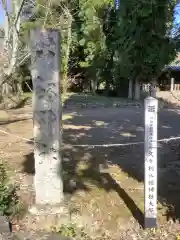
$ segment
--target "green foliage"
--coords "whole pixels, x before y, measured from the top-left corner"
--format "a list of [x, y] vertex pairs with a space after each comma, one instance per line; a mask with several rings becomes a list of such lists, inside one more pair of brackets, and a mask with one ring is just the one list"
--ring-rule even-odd
[[83, 228], [78, 228], [75, 224], [69, 223], [71, 224], [65, 225], [64, 224], [59, 227], [52, 227], [52, 232], [58, 233], [62, 235], [62, 236], [80, 239], [85, 240], [89, 240], [93, 239], [89, 236], [88, 235]]
[[120, 10], [116, 12], [112, 6], [112, 1], [102, 1], [88, 0], [90, 1], [80, 0], [76, 6], [77, 12], [74, 21], [73, 36], [77, 36], [73, 40], [73, 44], [72, 52], [75, 62], [74, 66], [78, 67], [85, 72], [86, 81], [93, 79], [97, 84], [106, 81], [106, 88], [112, 86], [116, 87], [123, 84], [125, 79], [132, 78], [146, 81], [150, 81], [158, 76], [166, 64], [168, 64], [174, 59], [176, 54], [175, 49], [175, 44], [170, 35], [173, 25], [173, 13], [175, 5], [175, 1], [159, 0], [146, 1], [142, 0], [122, 0]]
[[64, 224], [59, 227], [61, 228], [52, 227], [52, 231], [58, 233], [59, 233], [64, 236], [69, 237], [75, 237], [76, 235], [76, 226], [72, 224], [68, 225], [64, 225]]
[[118, 35], [117, 45], [119, 46], [118, 56], [119, 60], [119, 66], [123, 75], [127, 77], [132, 77], [137, 78], [140, 80], [145, 79], [146, 81], [150, 81], [154, 78], [157, 78], [164, 66], [173, 60], [175, 56], [175, 46], [174, 42], [170, 39], [170, 33], [172, 29], [173, 14], [173, 10], [175, 5], [171, 1], [171, 7], [169, 1], [165, 0], [161, 1], [157, 0], [149, 1], [138, 0], [134, 1], [128, 1], [122, 1], [120, 14], [121, 18], [120, 23], [116, 31]]
[[166, 0], [153, 0], [149, 1], [141, 0], [121, 0], [120, 10], [116, 11], [114, 9], [112, 0], [74, 0], [70, 1], [60, 0], [62, 1], [55, 0], [51, 1], [37, 0], [37, 4], [34, 19], [30, 22], [23, 24], [22, 29], [24, 36], [25, 44], [29, 37], [29, 29], [35, 26], [41, 26], [57, 28], [61, 31], [61, 57], [60, 70], [63, 87], [66, 88], [67, 84], [68, 75], [77, 75], [83, 79], [83, 84], [88, 85], [93, 82], [96, 89], [102, 82], [106, 89], [112, 89], [121, 88], [125, 81], [129, 78], [137, 79], [145, 81], [150, 81], [158, 76], [165, 65], [169, 64], [175, 57], [175, 52], [176, 44], [172, 40], [170, 35], [173, 25], [173, 15], [175, 4], [175, 0], [170, 1]]
[[10, 184], [10, 179], [8, 173], [8, 169], [4, 162], [3, 164], [1, 161], [0, 166], [0, 215], [11, 216], [15, 216], [19, 215], [22, 210], [23, 210], [23, 206], [19, 198], [18, 193], [19, 188], [15, 185], [11, 183]]

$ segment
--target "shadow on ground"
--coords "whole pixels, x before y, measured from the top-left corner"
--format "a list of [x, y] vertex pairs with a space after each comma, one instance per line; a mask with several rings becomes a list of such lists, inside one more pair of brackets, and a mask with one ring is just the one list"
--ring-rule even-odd
[[1, 120], [0, 122], [0, 126], [1, 126], [13, 123], [24, 121], [32, 119], [31, 117], [28, 117], [24, 118], [16, 119], [4, 120], [6, 121]]
[[[143, 109], [108, 109], [104, 110], [94, 109], [90, 109], [78, 110], [76, 114], [64, 121], [63, 139], [65, 144], [63, 148], [63, 169], [64, 193], [72, 194], [78, 190], [90, 191], [89, 187], [86, 183], [87, 181], [108, 192], [115, 191], [124, 202], [136, 220], [143, 226], [143, 213], [128, 193], [121, 187], [121, 183], [117, 182], [107, 170], [111, 165], [116, 165], [130, 177], [141, 182], [144, 180], [144, 145], [141, 143], [137, 145], [130, 145], [115, 147], [111, 146], [107, 147], [97, 147], [83, 146], [85, 147], [71, 146], [74, 144], [88, 144], [86, 145], [96, 144], [129, 143], [140, 141], [142, 143], [144, 136], [143, 121]], [[167, 219], [171, 218], [176, 219], [180, 218], [180, 186], [178, 186], [180, 179], [180, 162], [179, 158], [180, 154], [179, 141], [173, 141], [171, 142], [161, 142], [158, 146], [158, 198], [161, 203], [168, 206]], [[159, 114], [159, 138], [168, 138], [172, 136], [180, 135], [179, 120], [179, 115], [178, 111], [168, 109], [166, 110], [161, 110]], [[35, 174], [33, 154], [27, 155], [24, 164], [24, 172], [31, 174]]]

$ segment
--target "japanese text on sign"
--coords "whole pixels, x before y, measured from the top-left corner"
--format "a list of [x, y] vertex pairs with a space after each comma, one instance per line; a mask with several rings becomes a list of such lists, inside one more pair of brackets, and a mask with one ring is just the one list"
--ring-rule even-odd
[[157, 100], [153, 98], [147, 98], [145, 101], [145, 219], [150, 218], [148, 219], [156, 218], [157, 198]]

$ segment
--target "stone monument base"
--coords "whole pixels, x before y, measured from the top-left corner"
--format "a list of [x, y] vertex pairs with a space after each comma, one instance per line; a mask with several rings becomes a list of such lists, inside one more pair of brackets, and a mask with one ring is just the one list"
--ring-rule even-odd
[[47, 215], [53, 214], [53, 215], [57, 214], [61, 214], [68, 213], [68, 211], [67, 207], [66, 207], [62, 204], [50, 205], [52, 204], [36, 204], [30, 207], [32, 208], [29, 209], [29, 213], [30, 213], [34, 215], [44, 215], [49, 214]]
[[68, 224], [71, 222], [71, 218], [67, 207], [63, 205], [63, 202], [62, 204], [54, 205], [47, 204], [41, 205], [33, 205], [29, 210], [29, 212], [26, 218], [26, 223], [28, 227], [29, 228], [33, 229], [46, 230], [48, 231], [52, 229], [53, 226], [59, 226], [63, 224]]

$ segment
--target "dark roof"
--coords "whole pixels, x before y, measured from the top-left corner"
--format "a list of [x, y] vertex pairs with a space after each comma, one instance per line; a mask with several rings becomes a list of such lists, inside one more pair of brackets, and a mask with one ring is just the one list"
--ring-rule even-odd
[[180, 71], [180, 66], [169, 66], [165, 68], [167, 69], [166, 70], [176, 71]]
[[174, 61], [169, 64], [169, 65], [165, 67], [166, 70], [179, 71], [180, 71], [180, 51], [177, 55], [177, 56]]

